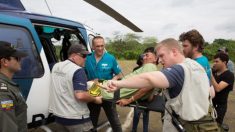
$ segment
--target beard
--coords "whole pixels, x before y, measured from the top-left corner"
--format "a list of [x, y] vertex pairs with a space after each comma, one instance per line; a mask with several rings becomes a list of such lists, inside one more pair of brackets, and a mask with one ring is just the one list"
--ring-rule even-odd
[[188, 58], [192, 58], [193, 57], [193, 53], [192, 49], [188, 52], [184, 52], [184, 56]]

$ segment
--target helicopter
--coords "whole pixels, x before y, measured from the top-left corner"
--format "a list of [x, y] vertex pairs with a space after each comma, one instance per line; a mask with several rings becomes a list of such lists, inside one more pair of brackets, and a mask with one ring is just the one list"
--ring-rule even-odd
[[[67, 49], [70, 47], [72, 40], [84, 45], [91, 53], [91, 42], [93, 38], [99, 34], [95, 33], [91, 28], [79, 22], [69, 20], [57, 17], [27, 12], [20, 0], [12, 0], [10, 1], [0, 0], [0, 40], [9, 42], [18, 50], [26, 52], [29, 55], [21, 60], [22, 70], [16, 73], [13, 78], [16, 83], [20, 86], [22, 94], [25, 99], [28, 106], [27, 117], [28, 128], [32, 128], [53, 122], [53, 115], [49, 113], [48, 109], [49, 103], [49, 95], [51, 82], [50, 73], [53, 65], [56, 63], [67, 59]], [[102, 11], [136, 32], [142, 32], [142, 30], [135, 25], [116, 11], [100, 0], [83, 0], [86, 2]], [[61, 45], [61, 48], [56, 48], [57, 45]]]

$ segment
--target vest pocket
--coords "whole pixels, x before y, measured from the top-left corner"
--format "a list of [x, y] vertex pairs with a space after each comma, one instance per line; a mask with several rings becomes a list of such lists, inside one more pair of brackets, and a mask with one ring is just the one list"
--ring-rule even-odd
[[221, 132], [221, 130], [217, 123], [211, 116], [212, 115], [207, 114], [209, 115], [207, 115], [200, 119], [196, 121], [185, 121], [181, 119], [179, 119], [182, 123], [184, 128], [185, 128], [187, 132]]
[[219, 127], [218, 126], [217, 122], [215, 121], [201, 121], [197, 122], [193, 122], [195, 123], [187, 122], [183, 125], [186, 129], [186, 131], [191, 132], [191, 131], [200, 132], [219, 132], [221, 131]]
[[200, 124], [198, 125], [199, 131], [206, 132], [219, 132], [220, 131], [218, 126], [216, 122], [208, 122], [210, 123], [206, 123]]

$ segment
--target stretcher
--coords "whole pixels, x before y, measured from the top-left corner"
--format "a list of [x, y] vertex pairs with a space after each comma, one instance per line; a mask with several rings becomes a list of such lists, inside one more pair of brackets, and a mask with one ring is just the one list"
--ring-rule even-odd
[[142, 109], [150, 111], [158, 112], [163, 113], [164, 111], [165, 102], [164, 98], [161, 97], [157, 95], [154, 95], [153, 99], [151, 100], [153, 101], [146, 101], [148, 100], [140, 101], [136, 101], [128, 105], [130, 107], [136, 107], [134, 108]]
[[[160, 95], [159, 93], [153, 97], [152, 101], [147, 101], [147, 99], [143, 100], [139, 100], [127, 105], [127, 107], [134, 107], [151, 111], [158, 112], [164, 112], [165, 98], [162, 96], [158, 96]], [[113, 93], [109, 93], [105, 90], [101, 88], [100, 88], [98, 83], [90, 82], [88, 82], [89, 88], [89, 93], [93, 96], [103, 96], [103, 99], [109, 101], [110, 101], [116, 104], [117, 101], [122, 98], [122, 95], [120, 95], [120, 90], [118, 90]]]

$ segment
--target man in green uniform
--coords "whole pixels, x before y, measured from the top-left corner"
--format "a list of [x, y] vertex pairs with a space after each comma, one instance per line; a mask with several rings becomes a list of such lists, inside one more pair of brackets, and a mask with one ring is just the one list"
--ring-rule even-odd
[[20, 62], [21, 58], [27, 56], [27, 54], [25, 53], [12, 48], [10, 43], [4, 41], [0, 41], [0, 131], [3, 132], [26, 132], [27, 130], [27, 106], [24, 98], [23, 97], [17, 84], [12, 81], [12, 78], [15, 72], [16, 72], [22, 69], [21, 68]]

